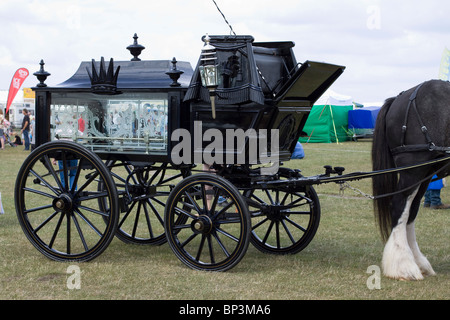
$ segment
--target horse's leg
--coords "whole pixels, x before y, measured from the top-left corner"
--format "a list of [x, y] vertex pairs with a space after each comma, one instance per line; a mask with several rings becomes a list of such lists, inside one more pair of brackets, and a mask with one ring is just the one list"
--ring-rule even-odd
[[415, 261], [413, 253], [408, 243], [407, 226], [411, 207], [419, 188], [416, 188], [413, 193], [406, 197], [402, 194], [394, 196], [393, 203], [393, 213], [400, 212], [400, 217], [393, 215], [393, 221], [396, 217], [397, 221], [393, 223], [393, 228], [384, 249], [382, 263], [384, 274], [388, 277], [396, 279], [409, 280], [420, 280], [424, 278], [418, 266]]
[[414, 222], [420, 207], [420, 202], [422, 197], [425, 192], [428, 185], [428, 181], [421, 186], [419, 191], [415, 198], [410, 211], [409, 221], [406, 227], [407, 233], [407, 240], [409, 245], [411, 249], [416, 263], [424, 276], [427, 275], [436, 275], [431, 265], [428, 260], [421, 252], [418, 245], [416, 240], [415, 229], [415, 222]]
[[407, 225], [407, 237], [408, 243], [411, 249], [414, 256], [414, 259], [420, 270], [423, 275], [425, 276], [429, 275], [430, 276], [435, 275], [435, 273], [431, 265], [428, 260], [421, 252], [416, 241], [414, 222], [413, 222]]
[[421, 252], [418, 245], [416, 240], [415, 229], [415, 219], [419, 210], [421, 200], [428, 186], [429, 182], [428, 181], [422, 184], [417, 194], [411, 207], [409, 219], [407, 226], [407, 237], [408, 243], [413, 253], [415, 261], [424, 276], [429, 275], [436, 275], [431, 265], [428, 260]]

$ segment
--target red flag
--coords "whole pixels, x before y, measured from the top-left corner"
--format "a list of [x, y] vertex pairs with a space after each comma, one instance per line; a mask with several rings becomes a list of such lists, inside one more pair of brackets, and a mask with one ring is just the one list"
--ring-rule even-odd
[[29, 74], [29, 71], [25, 68], [21, 68], [17, 70], [12, 79], [9, 90], [7, 102], [6, 113], [7, 114], [10, 107], [17, 93], [25, 80]]

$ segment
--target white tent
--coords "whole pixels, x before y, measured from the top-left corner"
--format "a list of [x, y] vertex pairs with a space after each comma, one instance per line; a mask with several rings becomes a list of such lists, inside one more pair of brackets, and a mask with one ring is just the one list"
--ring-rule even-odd
[[342, 106], [346, 106], [353, 105], [352, 97], [347, 95], [343, 95], [336, 92], [330, 89], [328, 89], [315, 103], [315, 105], [329, 105]]

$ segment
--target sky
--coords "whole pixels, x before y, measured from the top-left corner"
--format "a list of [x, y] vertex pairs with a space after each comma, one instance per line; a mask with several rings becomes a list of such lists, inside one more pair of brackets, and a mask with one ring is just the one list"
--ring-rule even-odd
[[[445, 48], [450, 48], [450, 1], [437, 0], [215, 0], [236, 34], [251, 35], [258, 41], [295, 41], [294, 53], [298, 62], [309, 60], [331, 63], [346, 66], [345, 73], [330, 87], [333, 91], [352, 97], [353, 101], [366, 104], [383, 101], [426, 80], [438, 78], [442, 55]], [[137, 33], [139, 43], [146, 47], [139, 58], [146, 60], [171, 60], [174, 56], [179, 61], [189, 61], [194, 68], [202, 47], [201, 37], [205, 34], [225, 35], [230, 34], [230, 29], [212, 0], [13, 0], [0, 0], [0, 90], [8, 90], [14, 72], [23, 66], [31, 72], [22, 87], [34, 87], [39, 81], [31, 74], [39, 70], [39, 63], [42, 58], [45, 63], [44, 69], [52, 75], [45, 81], [49, 86], [59, 84], [72, 76], [82, 61], [99, 60], [103, 56], [107, 60], [128, 60], [132, 58], [126, 47], [133, 43], [133, 35]]]

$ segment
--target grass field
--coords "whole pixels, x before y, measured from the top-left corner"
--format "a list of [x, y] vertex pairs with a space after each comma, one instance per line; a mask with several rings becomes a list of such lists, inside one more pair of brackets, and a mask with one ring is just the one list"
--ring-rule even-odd
[[[28, 154], [22, 147], [14, 148], [7, 146], [0, 154], [0, 190], [5, 214], [0, 216], [0, 299], [133, 299], [200, 300], [269, 299], [273, 300], [322, 299], [450, 299], [450, 253], [448, 249], [450, 229], [450, 210], [442, 211], [421, 208], [416, 224], [418, 244], [429, 259], [437, 274], [422, 281], [410, 282], [396, 281], [381, 277], [379, 289], [370, 288], [367, 284], [373, 274], [367, 271], [370, 266], [379, 266], [383, 247], [373, 217], [372, 201], [351, 189], [340, 190], [339, 186], [333, 183], [314, 186], [319, 195], [322, 215], [318, 232], [309, 246], [297, 255], [279, 256], [264, 254], [250, 245], [244, 259], [232, 270], [222, 273], [199, 272], [186, 268], [174, 255], [167, 244], [160, 246], [142, 246], [127, 244], [115, 238], [106, 251], [91, 262], [75, 264], [81, 272], [79, 289], [70, 289], [71, 273], [71, 264], [51, 261], [38, 252], [27, 240], [17, 221], [14, 204], [14, 186], [18, 170]], [[284, 166], [301, 169], [305, 176], [316, 175], [324, 172], [323, 165], [344, 166], [347, 173], [357, 171], [371, 171], [370, 154], [371, 140], [333, 144], [304, 144], [306, 158], [287, 162]], [[370, 178], [349, 183], [352, 187], [371, 195]], [[443, 190], [442, 197], [444, 202], [450, 202], [450, 187]]]

